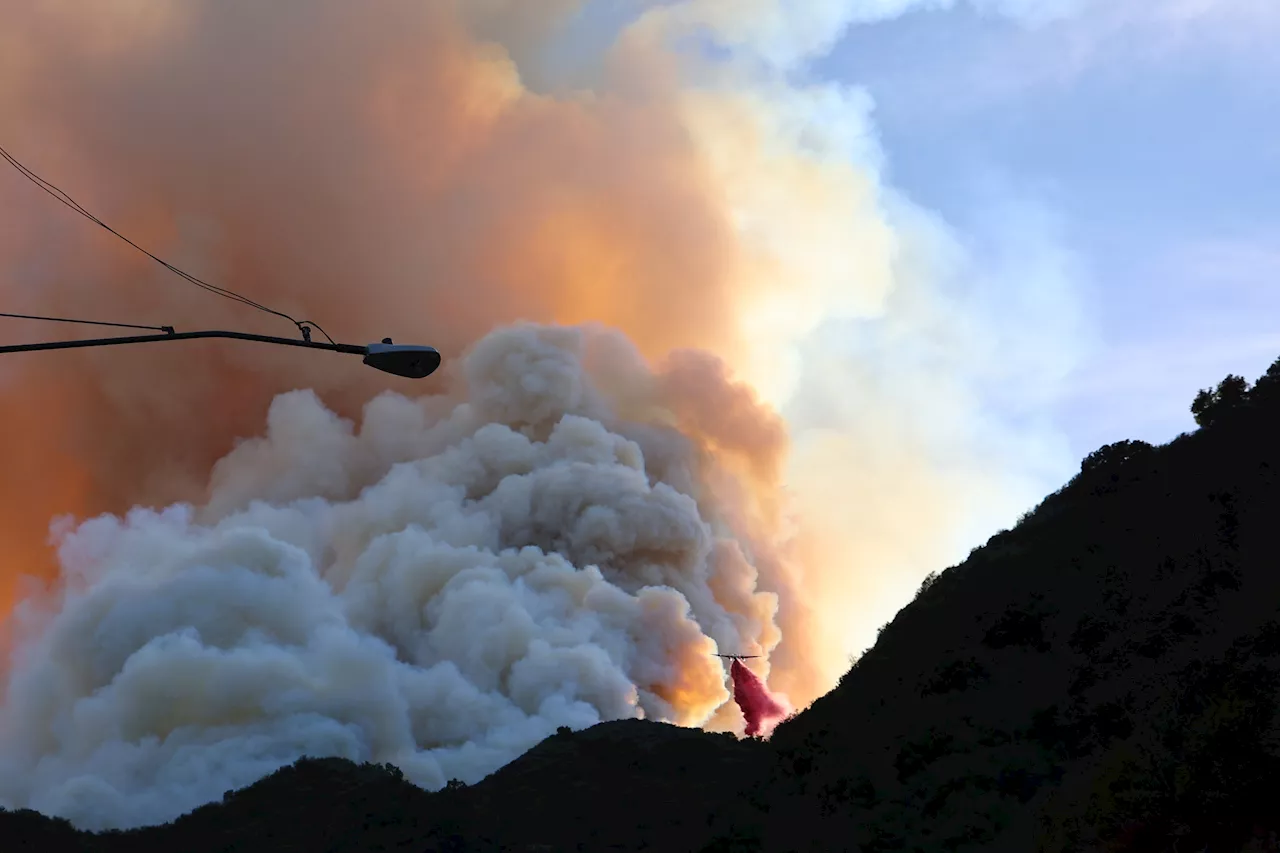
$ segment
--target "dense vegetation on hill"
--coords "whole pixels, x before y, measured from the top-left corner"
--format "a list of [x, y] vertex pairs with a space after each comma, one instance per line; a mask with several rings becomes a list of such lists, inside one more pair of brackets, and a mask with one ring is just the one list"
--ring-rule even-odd
[[1157, 449], [1138, 441], [1111, 444], [1086, 457], [1077, 476], [1023, 519], [933, 581], [895, 619], [837, 689], [777, 732], [773, 741], [786, 775], [770, 787], [771, 812], [757, 823], [770, 850], [831, 838], [857, 850], [1167, 850], [1180, 838], [1179, 850], [1239, 850], [1254, 831], [1280, 828], [1280, 718], [1280, 486], [1280, 360], [1251, 391], [1238, 376], [1199, 396], [1193, 409], [1203, 429]]
[[761, 743], [634, 720], [558, 734], [477, 785], [428, 794], [404, 782], [393, 769], [332, 760], [304, 761], [164, 827], [92, 836], [31, 812], [0, 813], [0, 844], [4, 850], [160, 851], [268, 850], [434, 850], [889, 851], [1232, 851], [1277, 849], [1267, 836], [1280, 826], [1280, 360], [1252, 388], [1238, 376], [1200, 394], [1191, 408], [1201, 429], [1158, 448], [1137, 441], [1107, 445], [1086, 458], [1077, 477], [960, 564], [929, 580], [833, 691]]

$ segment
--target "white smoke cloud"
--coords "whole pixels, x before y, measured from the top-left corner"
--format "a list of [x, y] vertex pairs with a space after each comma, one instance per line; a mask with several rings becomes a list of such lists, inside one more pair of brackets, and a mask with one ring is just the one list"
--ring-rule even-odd
[[581, 728], [606, 719], [642, 717], [700, 725], [730, 698], [715, 649], [769, 651], [777, 642], [775, 594], [756, 591], [756, 573], [714, 509], [654, 475], [657, 466], [698, 479], [692, 448], [666, 430], [619, 422], [583, 363], [593, 338], [616, 356], [625, 349], [599, 331], [521, 327], [491, 334], [465, 360], [466, 401], [383, 396], [369, 403], [359, 432], [329, 413], [310, 391], [277, 398], [265, 437], [244, 443], [220, 464], [209, 504], [99, 518], [62, 532], [60, 551], [66, 589], [15, 659], [0, 731], [0, 804], [32, 807], [94, 829], [163, 822], [306, 754], [396, 763], [417, 784], [436, 789], [452, 777], [474, 783], [564, 725]]

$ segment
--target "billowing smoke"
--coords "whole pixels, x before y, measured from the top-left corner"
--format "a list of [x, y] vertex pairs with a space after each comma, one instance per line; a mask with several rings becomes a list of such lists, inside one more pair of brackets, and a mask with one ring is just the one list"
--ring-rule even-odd
[[[361, 344], [384, 337], [432, 344], [452, 358], [491, 329], [510, 321], [600, 322], [622, 329], [651, 357], [688, 345], [718, 351], [733, 338], [732, 237], [668, 92], [642, 99], [571, 92], [553, 98], [528, 91], [502, 44], [479, 40], [470, 27], [497, 35], [553, 27], [567, 4], [390, 2], [375, 13], [344, 1], [165, 0], [83, 9], [63, 3], [0, 0], [0, 107], [7, 149], [129, 237], [190, 272], [297, 317], [314, 320], [339, 339]], [[0, 487], [6, 580], [39, 567], [49, 517], [58, 513], [90, 514], [201, 498], [210, 468], [242, 437], [257, 434], [270, 401], [284, 390], [309, 387], [347, 417], [389, 382], [357, 361], [268, 347], [197, 343], [177, 348], [71, 352], [7, 359], [0, 367], [0, 414], [8, 447], [21, 447]], [[9, 311], [117, 321], [293, 334], [288, 324], [187, 285], [50, 199], [9, 169], [0, 175], [0, 293]], [[6, 339], [38, 341], [79, 330], [5, 320]], [[390, 386], [418, 394], [411, 382]]]
[[[715, 489], [715, 461], [679, 427], [689, 417], [682, 400], [669, 392], [691, 367], [678, 361], [653, 374], [623, 339], [603, 331], [521, 326], [486, 337], [462, 364], [464, 398], [379, 396], [367, 405], [358, 431], [304, 391], [281, 396], [272, 405], [265, 437], [241, 445], [217, 466], [210, 503], [97, 518], [65, 533], [60, 548], [67, 591], [46, 613], [31, 612], [33, 635], [19, 653], [0, 732], [0, 803], [28, 805], [94, 828], [166, 821], [305, 754], [397, 763], [414, 782], [436, 789], [451, 777], [476, 782], [563, 725], [581, 728], [603, 720], [640, 716], [700, 726], [728, 699], [717, 648], [771, 651], [779, 641], [776, 594], [758, 591], [756, 559], [779, 558], [738, 526], [742, 506]], [[626, 379], [627, 401], [613, 398], [605, 379]]]
[[733, 698], [740, 709], [746, 722], [744, 733], [750, 737], [768, 735], [777, 723], [782, 720], [787, 711], [786, 707], [771, 694], [763, 681], [738, 660], [734, 659], [731, 664], [730, 675], [733, 686]]
[[[959, 236], [885, 187], [866, 92], [796, 74], [853, 23], [947, 3], [813, 2], [695, 0], [644, 4], [625, 22], [587, 1], [453, 0], [356, 4], [340, 0], [154, 0], [95, 5], [0, 0], [0, 115], [5, 147], [115, 227], [189, 271], [360, 344], [388, 336], [440, 347], [447, 365], [425, 384], [396, 381], [344, 357], [225, 342], [9, 357], [0, 364], [2, 596], [22, 603], [0, 734], [0, 797], [102, 827], [162, 819], [308, 752], [395, 761], [424, 786], [489, 772], [556, 727], [637, 714], [740, 732], [745, 724], [709, 651], [721, 648], [767, 654], [769, 683], [796, 709], [828, 690], [857, 647], [958, 544], [1027, 507], [1060, 457], [1038, 410], [1000, 419], [991, 402], [1048, 385], [1071, 361], [1076, 333], [1069, 290], [1051, 251], [985, 277]], [[6, 311], [289, 334], [289, 326], [183, 284], [6, 171], [0, 179], [0, 295]], [[59, 329], [7, 325], [10, 340], [52, 338]], [[46, 546], [50, 519], [61, 515], [57, 555]], [[50, 588], [30, 593], [25, 577], [42, 576]]]

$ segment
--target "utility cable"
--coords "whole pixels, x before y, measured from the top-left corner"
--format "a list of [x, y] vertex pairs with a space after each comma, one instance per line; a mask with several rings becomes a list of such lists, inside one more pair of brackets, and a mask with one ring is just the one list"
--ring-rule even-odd
[[37, 175], [21, 163], [1, 146], [0, 156], [15, 168], [25, 177], [61, 203], [98, 225], [140, 252], [187, 281], [210, 292], [290, 321], [297, 327], [306, 341], [311, 340], [310, 327], [317, 329], [333, 344], [333, 339], [319, 325], [307, 320], [299, 321], [287, 314], [270, 308], [232, 291], [209, 283], [189, 274], [148, 251], [115, 230], [88, 211], [62, 190]]
[[173, 326], [156, 326], [116, 323], [110, 322], [54, 317], [8, 313], [0, 312], [0, 317], [70, 323], [123, 328], [159, 331], [174, 335], [175, 330]]

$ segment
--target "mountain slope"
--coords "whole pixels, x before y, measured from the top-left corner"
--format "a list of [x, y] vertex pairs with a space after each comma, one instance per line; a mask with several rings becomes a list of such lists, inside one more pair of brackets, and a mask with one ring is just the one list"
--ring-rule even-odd
[[930, 585], [886, 627], [876, 645], [832, 692], [774, 734], [781, 767], [767, 798], [771, 812], [756, 819], [768, 850], [811, 849], [910, 850], [985, 850], [1165, 849], [1181, 836], [1181, 849], [1237, 849], [1256, 827], [1275, 827], [1280, 783], [1280, 488], [1280, 365], [1279, 361], [1250, 394], [1225, 398], [1201, 419], [1208, 426], [1158, 449], [1133, 441], [1105, 447], [1086, 459], [1078, 476], [1010, 531], [1001, 533]]

